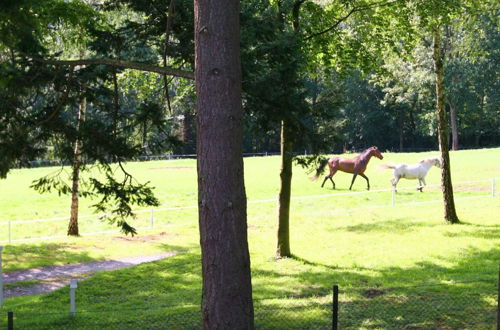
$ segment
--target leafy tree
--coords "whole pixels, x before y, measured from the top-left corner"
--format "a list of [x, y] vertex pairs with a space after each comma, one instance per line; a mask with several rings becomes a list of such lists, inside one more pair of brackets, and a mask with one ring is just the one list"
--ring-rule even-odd
[[[371, 27], [385, 23], [381, 9], [389, 3], [357, 1], [346, 4], [339, 2], [324, 4], [300, 0], [282, 2], [256, 1], [251, 3], [250, 14], [243, 15], [245, 30], [243, 44], [245, 48], [243, 57], [245, 104], [247, 108], [259, 107], [258, 115], [266, 128], [272, 125], [279, 125], [280, 129], [281, 162], [280, 179], [277, 256], [282, 257], [291, 256], [289, 237], [289, 222], [293, 151], [303, 146], [312, 147], [314, 152], [331, 149], [332, 141], [318, 135], [322, 126], [320, 122], [334, 117], [340, 104], [340, 94], [338, 89], [327, 98], [331, 107], [317, 106], [315, 93], [306, 77], [310, 74], [314, 77], [350, 72], [354, 67], [365, 68], [372, 67], [376, 60], [381, 41], [376, 42], [384, 31], [380, 29], [374, 34]], [[251, 24], [252, 10], [259, 13], [259, 17], [252, 16], [260, 25], [256, 26]], [[373, 24], [367, 24], [366, 16], [376, 17], [378, 21]], [[360, 41], [364, 36], [366, 43]]]
[[[39, 2], [27, 1], [3, 3], [1, 9], [3, 20], [1, 45], [2, 59], [2, 101], [2, 139], [0, 147], [8, 156], [3, 160], [1, 174], [5, 176], [9, 168], [18, 163], [42, 155], [48, 147], [40, 141], [51, 141], [58, 158], [73, 163], [73, 185], [69, 188], [57, 174], [39, 179], [32, 186], [42, 192], [55, 189], [62, 193], [73, 192], [73, 206], [79, 189], [79, 170], [86, 171], [97, 165], [104, 174], [102, 179], [91, 178], [84, 182], [85, 191], [79, 192], [88, 196], [103, 196], [95, 205], [96, 211], [111, 211], [110, 221], [118, 223], [124, 232], [134, 234], [136, 230], [125, 221], [126, 217], [133, 216], [131, 205], [159, 205], [149, 186], [138, 182], [122, 167], [122, 160], [132, 158], [142, 152], [138, 142], [128, 138], [128, 133], [138, 127], [151, 126], [163, 132], [166, 124], [156, 106], [146, 104], [136, 112], [135, 121], [124, 117], [120, 112], [117, 68], [130, 68], [188, 77], [193, 75], [188, 72], [115, 58], [127, 57], [132, 59], [139, 54], [128, 50], [135, 49], [154, 57], [155, 48], [133, 47], [136, 35], [120, 22], [113, 22], [111, 14], [98, 13], [95, 8], [81, 1], [62, 2], [58, 1]], [[77, 235], [76, 209], [73, 210], [68, 233]], [[91, 55], [95, 58], [66, 59], [83, 54]], [[114, 174], [116, 168], [121, 170], [121, 176]], [[173, 141], [164, 135], [164, 139], [167, 144]], [[73, 140], [78, 148], [69, 147]], [[80, 108], [79, 115], [72, 110]], [[86, 163], [78, 165], [81, 159]], [[82, 121], [84, 111], [86, 120]]]
[[446, 222], [451, 223], [458, 223], [459, 221], [455, 208], [451, 176], [448, 139], [448, 129], [445, 109], [444, 72], [442, 53], [442, 33], [441, 29], [444, 24], [448, 24], [453, 17], [465, 14], [462, 12], [465, 2], [459, 1], [420, 1], [410, 8], [418, 22], [418, 26], [425, 32], [432, 35], [433, 43], [433, 55], [436, 97], [436, 110], [438, 126], [438, 138], [441, 155], [441, 159], [442, 167], [441, 176], [444, 206], [444, 217]]

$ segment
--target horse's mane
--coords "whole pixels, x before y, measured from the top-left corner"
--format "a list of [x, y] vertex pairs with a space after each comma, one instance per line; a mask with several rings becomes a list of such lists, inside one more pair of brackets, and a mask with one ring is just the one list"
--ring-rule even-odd
[[423, 163], [431, 161], [432, 161], [440, 158], [436, 156], [432, 157], [430, 157], [420, 160], [419, 163]]
[[359, 155], [364, 155], [370, 152], [371, 152], [372, 149], [376, 149], [378, 148], [374, 146], [370, 146], [372, 147], [367, 148], [361, 152], [360, 153]]

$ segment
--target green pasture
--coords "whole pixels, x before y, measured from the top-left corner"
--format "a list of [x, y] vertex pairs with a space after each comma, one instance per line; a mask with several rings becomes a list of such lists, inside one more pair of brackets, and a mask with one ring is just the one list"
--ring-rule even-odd
[[[497, 285], [500, 257], [500, 178], [497, 179], [497, 197], [492, 197], [492, 178], [500, 176], [500, 148], [451, 152], [451, 161], [457, 211], [462, 224], [448, 225], [444, 223], [440, 187], [429, 187], [422, 193], [415, 190], [417, 181], [399, 181], [395, 207], [391, 206], [391, 196], [390, 187], [391, 171], [379, 168], [382, 163], [412, 163], [439, 152], [413, 153], [384, 153], [384, 160], [372, 159], [366, 173], [370, 180], [372, 192], [366, 194], [366, 181], [358, 177], [352, 191], [360, 193], [347, 195], [351, 176], [342, 172], [333, 176], [338, 190], [333, 190], [328, 182], [320, 189], [321, 181], [311, 182], [307, 173], [299, 167], [294, 168], [290, 227], [292, 258], [276, 260], [274, 254], [276, 239], [277, 194], [279, 187], [279, 157], [245, 158], [245, 182], [248, 200], [248, 226], [257, 329], [330, 328], [332, 285], [340, 286], [340, 302], [339, 327], [355, 329], [413, 328], [418, 329], [493, 329], [495, 324]], [[138, 237], [113, 234], [19, 242], [5, 245], [3, 268], [7, 271], [43, 266], [159, 253], [174, 250], [180, 253], [174, 257], [126, 269], [100, 273], [79, 283], [77, 317], [69, 316], [68, 288], [40, 296], [7, 299], [0, 309], [0, 327], [4, 326], [6, 310], [14, 310], [19, 328], [100, 328], [114, 324], [116, 328], [197, 328], [200, 324], [199, 304], [201, 287], [199, 238], [196, 208], [174, 209], [196, 205], [196, 163], [193, 159], [128, 163], [128, 169], [142, 181], [150, 181], [155, 187], [163, 210], [154, 211], [154, 229], [150, 226], [150, 210], [140, 214], [134, 225], [140, 228]], [[0, 181], [0, 223], [11, 222], [13, 232], [18, 220], [63, 217], [68, 214], [69, 196], [41, 195], [28, 189], [31, 180], [56, 169], [41, 168], [11, 171], [7, 180]], [[40, 223], [26, 223], [16, 229], [15, 235], [37, 237], [53, 229], [54, 234], [64, 234], [66, 221]], [[88, 233], [108, 229], [96, 218], [82, 218], [80, 231]], [[432, 168], [426, 178], [428, 186], [440, 184], [439, 168]], [[84, 201], [81, 214], [90, 214], [90, 201]], [[5, 240], [5, 225], [0, 225], [0, 240]]]

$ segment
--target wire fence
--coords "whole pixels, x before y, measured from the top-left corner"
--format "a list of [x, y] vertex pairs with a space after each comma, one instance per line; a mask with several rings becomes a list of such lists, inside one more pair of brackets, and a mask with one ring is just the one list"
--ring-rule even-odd
[[[147, 155], [142, 155], [135, 157], [131, 159], [127, 159], [127, 161], [154, 161], [163, 160], [186, 159], [196, 159], [198, 154], [179, 154], [165, 153], [167, 154]], [[24, 164], [19, 164], [19, 168], [32, 168], [43, 167], [62, 166], [66, 166], [71, 165], [71, 162], [67, 160], [66, 161], [58, 159], [38, 159], [29, 161]], [[258, 157], [273, 156], [280, 155], [280, 152], [256, 152], [252, 153], [243, 153], [242, 156], [245, 157]], [[304, 155], [307, 155], [307, 151], [304, 151]]]
[[[318, 195], [296, 196], [290, 197], [294, 201], [301, 202], [309, 200], [320, 199], [327, 200], [333, 198], [339, 201], [343, 198], [352, 200], [355, 196], [360, 198], [368, 194], [380, 197], [373, 205], [365, 202], [355, 206], [357, 210], [361, 209], [380, 208], [442, 202], [438, 193], [441, 185], [426, 185], [427, 194], [419, 194], [419, 200], [415, 200], [414, 195], [405, 192], [416, 188], [406, 187], [395, 189], [383, 189], [367, 191], [349, 192], [336, 192]], [[67, 224], [70, 217], [54, 217], [56, 218], [20, 220], [11, 220], [0, 222], [0, 243], [10, 243], [60, 238], [66, 237]], [[146, 209], [134, 211], [135, 217], [136, 229], [141, 230], [158, 229], [185, 225], [187, 223], [177, 220], [185, 218], [196, 219], [198, 207], [194, 205]], [[497, 196], [496, 183], [499, 178], [492, 178], [488, 179], [458, 182], [454, 182], [455, 197], [456, 201]], [[105, 221], [106, 214], [95, 214], [91, 215], [80, 215], [78, 219], [86, 219], [79, 224], [81, 236], [87, 236], [114, 233], [119, 233], [119, 229]], [[278, 203], [277, 198], [253, 200], [247, 200], [248, 205], [271, 203]], [[349, 212], [354, 208], [335, 208], [336, 212]]]
[[[333, 291], [326, 289], [325, 294], [306, 297], [288, 297], [264, 299], [254, 299], [254, 320], [256, 329], [495, 329], [499, 325], [498, 283], [494, 280], [482, 282], [464, 282], [460, 283], [394, 287], [354, 288], [333, 286]], [[83, 292], [78, 294], [79, 299], [74, 310], [67, 309], [56, 312], [52, 310], [43, 311], [50, 306], [43, 306], [36, 312], [23, 310], [3, 312], [0, 317], [0, 328], [18, 329], [203, 329], [199, 303], [195, 302], [177, 306], [168, 306], [162, 303], [162, 297], [149, 297], [143, 302], [134, 304], [142, 307], [132, 308], [127, 297], [88, 295]]]

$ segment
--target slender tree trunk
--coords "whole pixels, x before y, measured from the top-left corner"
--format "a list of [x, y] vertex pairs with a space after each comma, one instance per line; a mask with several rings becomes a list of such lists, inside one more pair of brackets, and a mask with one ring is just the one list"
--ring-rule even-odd
[[438, 125], [438, 136], [441, 155], [442, 168], [441, 173], [441, 182], [444, 201], [445, 221], [452, 224], [460, 222], [456, 213], [451, 176], [448, 140], [448, 132], [444, 100], [443, 75], [443, 65], [441, 55], [440, 33], [438, 25], [433, 30], [433, 55], [435, 70], [436, 100], [437, 98], [436, 106]]
[[448, 103], [450, 107], [450, 122], [452, 141], [451, 149], [454, 150], [458, 150], [459, 148], [458, 126], [457, 119], [456, 105], [452, 102], [448, 102]]
[[[170, 37], [173, 13], [175, 4], [175, 0], [171, 0], [169, 4], [167, 13], [165, 31], [165, 42], [163, 54], [163, 66], [167, 68], [168, 45]], [[169, 92], [169, 85], [168, 78], [166, 74], [163, 75], [164, 87], [164, 94], [168, 111], [171, 116], [172, 114], [171, 102]]]
[[[277, 244], [276, 257], [291, 257], [289, 234], [290, 201], [291, 197], [292, 166], [293, 158], [293, 145], [292, 136], [289, 125], [286, 120], [281, 120], [281, 127], [280, 145], [281, 153], [280, 188], [279, 197], [278, 223], [277, 240]], [[294, 31], [298, 33], [300, 26], [300, 9], [305, 0], [295, 0], [293, 4], [292, 13], [292, 26]], [[283, 3], [279, 0], [278, 5], [280, 13], [279, 19], [284, 32], [286, 22], [285, 17], [285, 13], [281, 11]]]
[[[74, 150], [72, 166], [72, 184], [71, 197], [70, 218], [67, 235], [70, 236], [79, 236], [78, 218], [79, 200], [79, 178], [81, 162], [81, 154], [82, 142], [78, 136], [74, 144]], [[85, 120], [86, 106], [86, 98], [84, 97], [80, 100], [78, 116], [77, 125], [77, 133], [79, 133], [81, 126]]]
[[195, 0], [195, 73], [197, 96], [197, 151], [199, 220], [202, 257], [202, 275], [203, 279], [202, 300], [203, 323], [205, 329], [253, 329], [253, 310], [250, 262], [247, 239], [246, 195], [244, 186], [242, 148], [243, 138], [243, 112], [241, 100], [241, 77], [239, 25], [239, 1], [221, 0]]
[[278, 221], [277, 246], [276, 257], [291, 257], [289, 234], [289, 224], [290, 206], [291, 192], [292, 170], [292, 162], [293, 158], [291, 137], [289, 135], [289, 128], [286, 121], [281, 121], [281, 163], [280, 178], [279, 207]]

